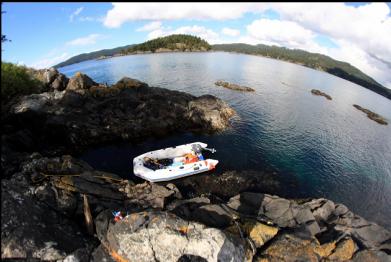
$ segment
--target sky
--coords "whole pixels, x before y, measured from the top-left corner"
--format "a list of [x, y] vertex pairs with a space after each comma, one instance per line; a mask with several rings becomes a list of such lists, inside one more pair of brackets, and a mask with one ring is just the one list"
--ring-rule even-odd
[[295, 48], [327, 55], [335, 59], [350, 63], [385, 86], [391, 89], [391, 3], [353, 3], [249, 3], [208, 3], [204, 2], [188, 3], [11, 3], [3, 3], [2, 8], [2, 32], [11, 42], [2, 43], [2, 61], [12, 62], [38, 68], [47, 68], [78, 54], [126, 45], [140, 43], [153, 38], [178, 33], [195, 35], [207, 40], [210, 44], [227, 43], [266, 44]]

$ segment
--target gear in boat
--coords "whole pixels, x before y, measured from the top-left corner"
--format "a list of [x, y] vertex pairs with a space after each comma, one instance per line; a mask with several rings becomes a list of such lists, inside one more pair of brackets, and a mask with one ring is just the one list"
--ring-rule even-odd
[[217, 150], [207, 148], [207, 144], [199, 142], [192, 143], [148, 152], [137, 157], [133, 161], [135, 175], [152, 182], [166, 181], [192, 175], [214, 169], [218, 162], [218, 160], [210, 159], [203, 159], [202, 150], [207, 150], [213, 153]]

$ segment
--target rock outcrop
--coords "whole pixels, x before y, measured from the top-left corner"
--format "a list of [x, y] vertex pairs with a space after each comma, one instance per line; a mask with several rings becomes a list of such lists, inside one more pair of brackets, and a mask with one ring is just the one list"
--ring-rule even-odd
[[238, 85], [233, 83], [231, 83], [224, 81], [220, 80], [216, 82], [215, 81], [215, 85], [224, 87], [225, 88], [233, 90], [248, 92], [254, 92], [256, 91], [252, 88], [245, 86]]
[[58, 72], [58, 70], [54, 68], [44, 69], [37, 70], [29, 68], [28, 71], [32, 77], [33, 77], [39, 80], [44, 84], [46, 91], [54, 91], [52, 90], [60, 91], [64, 90], [67, 86], [69, 79], [63, 74]]
[[322, 96], [324, 96], [326, 99], [331, 100], [332, 100], [332, 97], [329, 95], [321, 91], [316, 89], [312, 89], [311, 92], [313, 95]]
[[[346, 206], [324, 199], [294, 201], [267, 194], [243, 192], [225, 201], [210, 194], [187, 199], [173, 183], [154, 184], [147, 182], [136, 184], [110, 173], [95, 170], [84, 162], [67, 155], [49, 158], [33, 153], [21, 164], [21, 171], [2, 181], [2, 236], [1, 259], [16, 258], [48, 260], [81, 261], [195, 261], [254, 261], [365, 261], [369, 259], [376, 261], [389, 261], [391, 235], [389, 231], [354, 214]], [[86, 198], [93, 223], [86, 228], [83, 211]], [[115, 222], [113, 211], [121, 211], [123, 219]], [[93, 237], [87, 231], [92, 230]]]
[[355, 104], [352, 106], [368, 115], [367, 116], [367, 117], [372, 120], [380, 124], [384, 125], [388, 125], [388, 123], [383, 117], [378, 114], [373, 112], [358, 105]]
[[97, 86], [98, 84], [95, 82], [88, 76], [80, 72], [78, 72], [70, 79], [66, 88], [68, 90], [79, 90], [88, 89], [93, 86]]
[[23, 97], [15, 101], [8, 115], [4, 118], [4, 122], [12, 124], [14, 128], [29, 133], [36, 146], [33, 150], [43, 152], [53, 152], [59, 156], [59, 152], [71, 153], [82, 150], [93, 145], [117, 141], [135, 141], [152, 136], [162, 136], [169, 133], [185, 131], [217, 132], [226, 129], [229, 125], [229, 120], [236, 113], [225, 102], [211, 95], [197, 97], [181, 92], [155, 87], [149, 87], [147, 84], [134, 79], [124, 78], [111, 87], [97, 84], [84, 74], [78, 73], [69, 81], [66, 90], [41, 93]]

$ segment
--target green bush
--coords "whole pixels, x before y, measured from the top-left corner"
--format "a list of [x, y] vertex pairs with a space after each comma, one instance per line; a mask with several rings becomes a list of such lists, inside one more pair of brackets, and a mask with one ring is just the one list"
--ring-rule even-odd
[[6, 103], [15, 96], [32, 94], [33, 93], [38, 93], [42, 90], [43, 84], [38, 80], [32, 77], [28, 72], [26, 67], [13, 64], [12, 63], [2, 62], [1, 67], [1, 89], [2, 103]]

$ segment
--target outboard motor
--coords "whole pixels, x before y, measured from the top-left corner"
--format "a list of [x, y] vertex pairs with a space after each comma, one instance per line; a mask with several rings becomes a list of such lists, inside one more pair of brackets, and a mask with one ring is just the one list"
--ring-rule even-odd
[[198, 144], [193, 144], [192, 147], [192, 149], [200, 161], [204, 160], [204, 158], [201, 152], [202, 151], [202, 147]]

